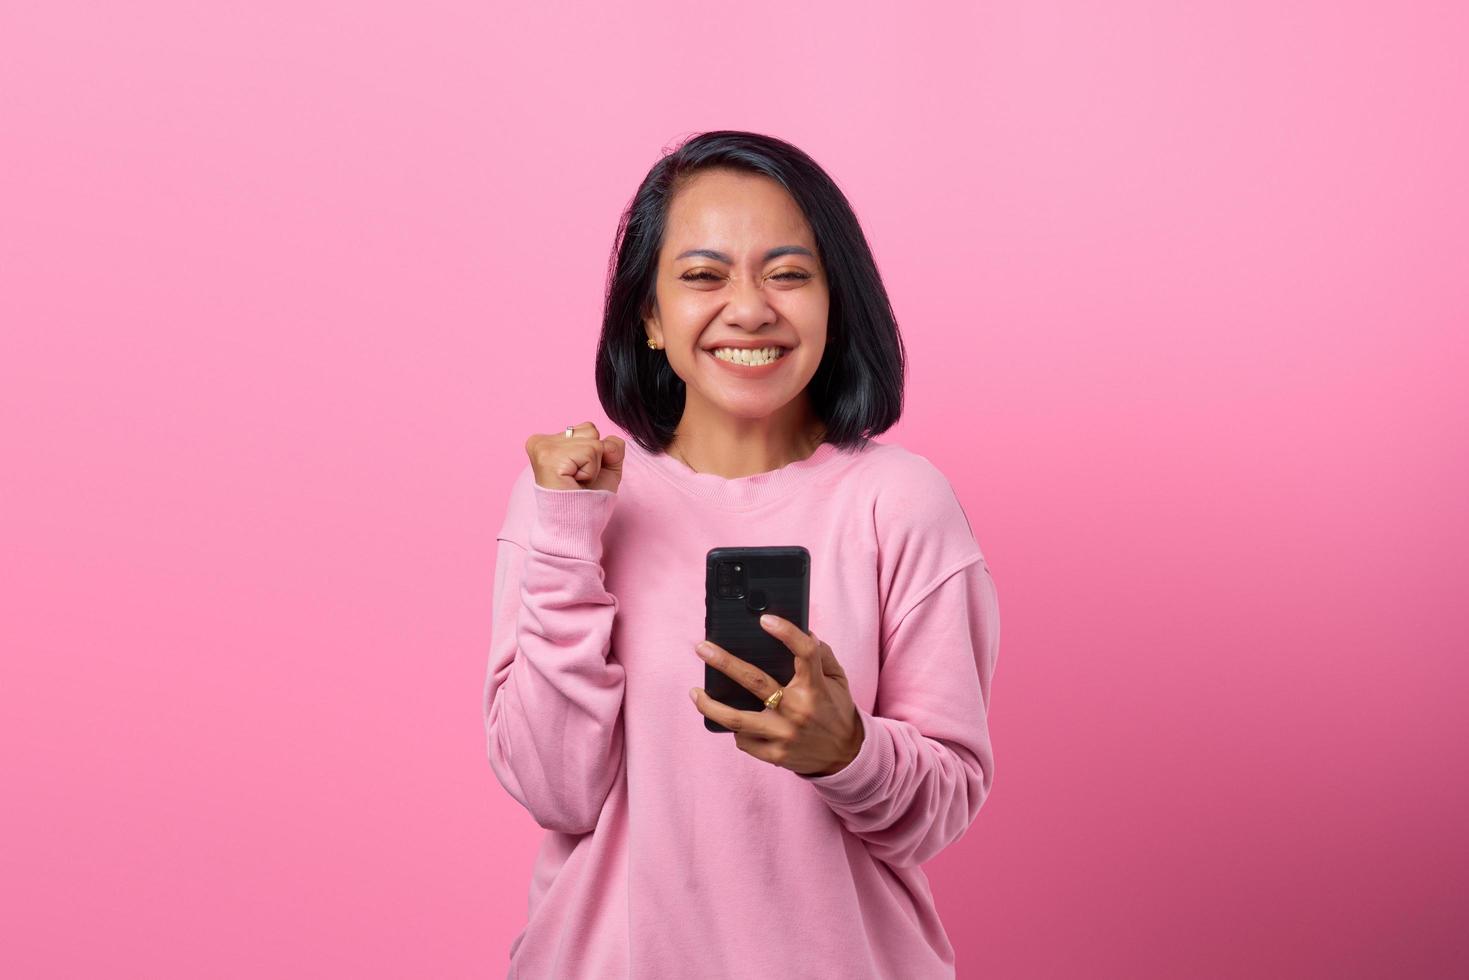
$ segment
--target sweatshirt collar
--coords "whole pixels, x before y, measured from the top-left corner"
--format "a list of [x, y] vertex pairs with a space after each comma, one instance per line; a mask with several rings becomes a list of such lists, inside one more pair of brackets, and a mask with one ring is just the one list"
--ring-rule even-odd
[[704, 502], [731, 509], [747, 509], [788, 496], [804, 484], [811, 482], [818, 472], [846, 454], [833, 443], [823, 442], [806, 458], [794, 461], [774, 470], [733, 478], [693, 470], [681, 460], [665, 452], [652, 454], [631, 439], [624, 439], [630, 456], [635, 455], [635, 463], [688, 494]]

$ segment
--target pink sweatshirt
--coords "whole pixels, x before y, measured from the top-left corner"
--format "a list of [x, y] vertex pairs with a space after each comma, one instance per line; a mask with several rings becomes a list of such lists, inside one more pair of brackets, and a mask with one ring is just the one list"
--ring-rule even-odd
[[[992, 786], [995, 768], [986, 719], [1000, 636], [996, 588], [963, 509], [946, 477], [927, 458], [876, 439], [858, 451], [822, 444], [811, 456], [773, 471], [734, 479], [694, 471], [668, 454], [650, 454], [629, 439], [618, 491], [543, 489], [527, 463], [514, 485], [498, 542], [491, 652], [482, 704], [490, 765], [501, 784], [545, 830], [530, 882], [527, 924], [511, 945], [509, 977], [524, 980], [766, 980], [770, 977], [915, 980], [955, 976], [955, 957], [920, 865], [966, 833]], [[713, 546], [802, 545], [811, 553], [810, 630], [830, 645], [846, 672], [865, 732], [858, 756], [836, 774], [810, 778], [742, 752], [729, 733], [710, 733], [687, 691], [704, 685], [705, 664], [692, 649], [703, 636], [705, 556]]]

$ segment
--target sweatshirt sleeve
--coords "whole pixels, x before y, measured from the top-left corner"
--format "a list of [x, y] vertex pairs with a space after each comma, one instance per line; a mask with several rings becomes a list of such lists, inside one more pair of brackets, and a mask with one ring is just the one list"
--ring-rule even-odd
[[490, 656], [482, 702], [489, 761], [500, 783], [544, 828], [576, 835], [593, 830], [622, 760], [623, 666], [608, 660], [617, 599], [603, 588], [602, 535], [617, 499], [613, 490], [552, 490], [535, 483], [528, 465], [515, 485], [497, 546]]
[[901, 497], [908, 510], [885, 525], [879, 522], [880, 553], [886, 552], [878, 690], [873, 712], [857, 706], [864, 737], [857, 757], [835, 774], [807, 778], [849, 831], [865, 841], [873, 855], [895, 866], [914, 866], [929, 860], [962, 836], [973, 823], [993, 784], [994, 762], [988, 727], [988, 712], [999, 641], [998, 595], [993, 577], [952, 488], [938, 471], [927, 467]]

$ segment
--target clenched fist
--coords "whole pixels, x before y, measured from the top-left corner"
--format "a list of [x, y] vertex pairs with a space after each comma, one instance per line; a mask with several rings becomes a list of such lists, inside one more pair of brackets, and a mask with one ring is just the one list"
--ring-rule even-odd
[[552, 434], [533, 434], [526, 440], [525, 447], [537, 484], [548, 489], [568, 490], [585, 489], [616, 491], [621, 478], [625, 451], [625, 441], [618, 436], [600, 437], [597, 427], [589, 421], [573, 427], [572, 435], [568, 437], [563, 430]]

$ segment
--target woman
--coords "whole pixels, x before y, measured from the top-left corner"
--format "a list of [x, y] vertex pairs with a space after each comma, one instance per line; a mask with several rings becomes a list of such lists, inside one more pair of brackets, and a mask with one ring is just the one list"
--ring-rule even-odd
[[[586, 422], [530, 437], [498, 542], [492, 647], [483, 703], [489, 758], [498, 779], [546, 830], [530, 885], [529, 922], [510, 947], [510, 977], [530, 978], [934, 978], [955, 976], [954, 955], [920, 867], [969, 828], [994, 781], [987, 713], [999, 631], [995, 585], [951, 484], [928, 459], [876, 438], [900, 417], [904, 371], [901, 339], [875, 263], [851, 208], [833, 181], [797, 147], [765, 135], [719, 130], [692, 138], [653, 166], [620, 223], [595, 370], [602, 405], [630, 442]], [[701, 651], [706, 551], [716, 546], [803, 545], [811, 554], [810, 632], [778, 617], [761, 623], [792, 650], [797, 672], [786, 686], [717, 645]], [[736, 711], [702, 691], [706, 661], [766, 702], [763, 711]], [[706, 717], [734, 732], [709, 732]]]

